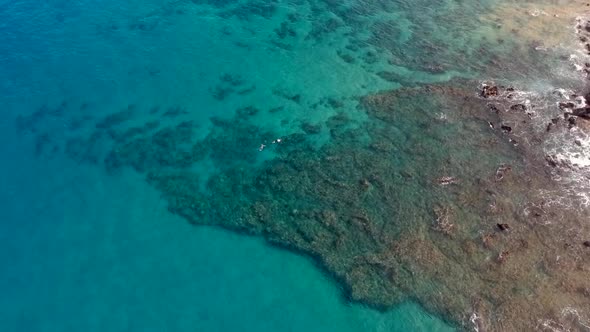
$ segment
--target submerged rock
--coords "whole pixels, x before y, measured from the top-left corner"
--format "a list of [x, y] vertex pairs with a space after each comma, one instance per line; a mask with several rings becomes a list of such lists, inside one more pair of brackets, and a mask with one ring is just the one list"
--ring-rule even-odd
[[511, 111], [521, 112], [525, 112], [527, 109], [527, 107], [523, 104], [514, 104], [516, 105], [512, 105], [510, 108]]
[[590, 119], [590, 107], [585, 107], [583, 108], [577, 108], [572, 111], [572, 114], [575, 116], [581, 117], [586, 119]]
[[501, 231], [506, 231], [510, 229], [510, 226], [506, 223], [498, 223], [497, 226]]
[[495, 177], [496, 181], [501, 181], [505, 176], [507, 174], [512, 170], [512, 167], [509, 165], [503, 164], [501, 165], [500, 165], [496, 171]]
[[[358, 124], [342, 111], [325, 121], [333, 139], [318, 147], [313, 144], [318, 127], [305, 123], [293, 133], [279, 135], [256, 123], [256, 107], [240, 110], [233, 119], [213, 118], [211, 131], [206, 137], [197, 139], [198, 125], [188, 122], [161, 128], [161, 124], [126, 135], [117, 135], [103, 164], [110, 171], [130, 166], [143, 175], [168, 203], [169, 210], [196, 225], [212, 225], [265, 238], [269, 243], [309, 255], [341, 284], [347, 298], [370, 306], [385, 309], [412, 298], [427, 310], [464, 329], [476, 302], [480, 324], [492, 331], [524, 331], [536, 326], [538, 318], [561, 309], [563, 302], [575, 301], [590, 306], [590, 300], [577, 292], [565, 291], [563, 285], [590, 288], [584, 269], [590, 259], [564, 249], [562, 241], [555, 241], [577, 225], [578, 211], [553, 209], [540, 216], [533, 215], [536, 210], [519, 202], [538, 202], [544, 199], [536, 194], [555, 188], [555, 183], [548, 180], [546, 172], [525, 148], [515, 148], [499, 131], [483, 130], [487, 122], [504, 124], [503, 113], [490, 112], [486, 100], [459, 83], [421, 86], [380, 93], [361, 98], [359, 106], [368, 119]], [[581, 269], [564, 270], [546, 256], [547, 251], [560, 256], [563, 263], [576, 259]], [[460, 125], [449, 125], [450, 121], [437, 121], [433, 110], [450, 110]], [[72, 142], [72, 154], [84, 156], [92, 155], [84, 141]], [[274, 151], [274, 159], [259, 160], [261, 144]], [[194, 166], [206, 166], [211, 172], [207, 178], [200, 177]], [[546, 218], [561, 221], [530, 230]], [[502, 231], [510, 230], [509, 237], [490, 230], [490, 223]], [[440, 174], [461, 174], [461, 185], [455, 177]], [[94, 144], [102, 148], [103, 139], [97, 137]], [[514, 292], [527, 289], [526, 297]], [[559, 159], [555, 156], [549, 159], [559, 166]], [[547, 303], [547, 298], [561, 300]]]
[[499, 95], [499, 88], [496, 86], [484, 85], [481, 90], [480, 95], [485, 98], [495, 97]]
[[572, 102], [560, 102], [559, 104], [559, 108], [563, 110], [564, 109], [571, 109], [575, 108], [576, 105]]
[[444, 186], [451, 184], [454, 184], [458, 182], [454, 177], [446, 176], [445, 176], [438, 178], [437, 181], [439, 185]]

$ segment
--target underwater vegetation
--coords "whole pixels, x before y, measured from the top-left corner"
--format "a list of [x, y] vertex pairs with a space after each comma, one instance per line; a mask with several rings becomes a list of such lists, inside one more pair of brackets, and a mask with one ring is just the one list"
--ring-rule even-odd
[[[505, 35], [508, 20], [497, 19], [489, 2], [467, 7], [457, 3], [422, 1], [288, 1], [297, 11], [276, 1], [174, 1], [156, 11], [132, 20], [128, 27], [146, 34], [156, 32], [170, 16], [185, 15], [194, 5], [225, 20], [237, 20], [246, 31], [254, 21], [281, 18], [265, 34], [252, 28], [250, 35], [262, 35], [263, 45], [273, 52], [294, 52], [301, 43], [331, 43], [336, 36], [345, 36], [333, 49], [339, 65], [360, 66], [373, 74], [376, 81], [392, 83], [391, 89], [357, 95], [310, 98], [305, 86], [298, 90], [278, 79], [264, 84], [238, 72], [218, 73], [207, 91], [217, 104], [240, 100], [231, 117], [212, 116], [208, 127], [191, 119], [191, 109], [182, 105], [145, 107], [131, 106], [95, 119], [85, 114], [87, 105], [74, 112], [66, 102], [56, 107], [42, 107], [31, 115], [18, 117], [16, 125], [21, 133], [35, 136], [35, 154], [42, 156], [64, 152], [73, 159], [101, 166], [111, 175], [128, 168], [140, 173], [167, 200], [169, 210], [192, 224], [214, 226], [263, 238], [270, 243], [309, 256], [341, 285], [347, 299], [384, 310], [411, 299], [459, 328], [495, 331], [541, 330], [556, 327], [583, 331], [590, 306], [590, 261], [588, 209], [575, 198], [558, 194], [570, 190], [554, 179], [574, 167], [541, 148], [555, 137], [587, 125], [588, 108], [579, 108], [565, 100], [541, 127], [535, 124], [536, 101], [526, 103], [514, 87], [480, 83], [479, 78], [547, 77], [566, 51], [543, 52], [538, 41]], [[323, 119], [286, 118], [293, 108], [332, 112]], [[50, 117], [69, 124], [62, 135], [49, 135], [50, 129], [39, 124]], [[264, 116], [280, 118], [281, 125], [296, 124], [288, 130], [257, 121]], [[272, 103], [245, 100], [261, 90], [274, 99]], [[449, 73], [476, 79], [438, 79]], [[257, 43], [240, 41], [242, 48], [251, 51]], [[224, 25], [223, 36], [233, 36], [233, 30]], [[522, 29], [530, 17], [518, 17]], [[447, 17], [458, 17], [465, 25], [458, 25]], [[434, 77], [445, 83], [423, 83]]]
[[[488, 103], [493, 96], [472, 90], [473, 81], [405, 88], [362, 97], [358, 110], [367, 114], [367, 122], [355, 125], [343, 114], [332, 116], [325, 124], [331, 138], [329, 142], [319, 147], [312, 142], [319, 129], [308, 123], [302, 124], [302, 132], [281, 137], [250, 122], [256, 108], [241, 109], [233, 119], [212, 119], [213, 127], [204, 139], [194, 139], [199, 127], [189, 121], [161, 128], [149, 123], [132, 130], [133, 135], [112, 136], [110, 148], [102, 164], [111, 173], [128, 166], [143, 174], [148, 182], [159, 190], [172, 212], [197, 225], [212, 225], [265, 238], [269, 242], [310, 256], [342, 285], [347, 298], [379, 308], [387, 308], [406, 300], [411, 299], [458, 326], [468, 327], [473, 323], [491, 330], [525, 330], [537, 325], [540, 318], [563, 321], [560, 311], [564, 306], [586, 307], [590, 305], [590, 283], [586, 277], [590, 267], [588, 249], [572, 230], [581, 227], [582, 210], [558, 209], [537, 193], [554, 186], [542, 156], [536, 156], [527, 146], [515, 145], [506, 131], [488, 125], [508, 121], [496, 108], [505, 107], [513, 118], [526, 114], [512, 103], [503, 106], [500, 99], [493, 108]], [[205, 159], [216, 166], [207, 177], [192, 168]], [[92, 152], [95, 133], [83, 145], [88, 161], [97, 162], [97, 154]], [[113, 127], [96, 126], [111, 131], [123, 122], [109, 121]], [[264, 153], [274, 153], [273, 159], [259, 160]], [[262, 141], [268, 145], [267, 150], [258, 149]], [[119, 119], [119, 114], [105, 119]]]

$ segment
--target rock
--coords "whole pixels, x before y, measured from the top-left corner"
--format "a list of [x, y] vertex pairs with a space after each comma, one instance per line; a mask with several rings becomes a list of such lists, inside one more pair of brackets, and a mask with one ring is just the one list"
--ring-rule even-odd
[[523, 104], [514, 104], [516, 105], [512, 105], [510, 108], [511, 111], [515, 111], [522, 112], [526, 111], [526, 106]]
[[444, 176], [437, 179], [438, 184], [444, 186], [457, 183], [457, 181], [455, 178], [448, 176]]
[[489, 249], [493, 247], [496, 235], [497, 234], [491, 233], [487, 234], [484, 234], [482, 237], [482, 243], [484, 247]]
[[568, 120], [569, 125], [568, 126], [569, 129], [573, 128], [576, 124], [576, 121], [577, 117], [573, 116], [574, 117], [569, 117]]
[[590, 248], [590, 240], [586, 241], [584, 241], [583, 244], [585, 247]]
[[430, 64], [426, 66], [423, 69], [432, 74], [440, 74], [445, 72], [445, 70], [443, 66], [436, 64]]
[[451, 222], [451, 217], [452, 211], [447, 207], [442, 207], [438, 206], [434, 210], [436, 217], [435, 229], [447, 235], [451, 235], [455, 227], [454, 223]]
[[486, 98], [498, 96], [499, 92], [499, 90], [497, 86], [494, 86], [484, 85], [480, 94], [482, 97]]
[[546, 128], [546, 131], [549, 132], [554, 125], [551, 121], [550, 124], [549, 122]]
[[512, 169], [510, 165], [503, 164], [499, 166], [499, 167], [497, 170], [495, 175], [496, 181], [501, 181], [507, 173], [511, 171]]
[[584, 107], [582, 108], [577, 108], [573, 110], [572, 114], [576, 116], [581, 117], [586, 119], [590, 119], [590, 107]]
[[506, 133], [510, 133], [512, 131], [512, 127], [511, 127], [507, 125], [501, 125], [502, 132], [503, 130]]
[[590, 288], [584, 287], [579, 287], [577, 290], [578, 292], [586, 297], [590, 298]]
[[499, 113], [500, 111], [498, 107], [494, 105], [489, 105], [487, 106], [491, 109], [489, 110], [496, 112], [494, 113]]
[[558, 163], [558, 161], [556, 157], [552, 155], [546, 155], [545, 158], [548, 164], [553, 167], [557, 167]]
[[572, 102], [560, 102], [559, 104], [559, 108], [563, 110], [564, 109], [573, 109], [575, 106], [576, 105]]
[[504, 263], [507, 259], [510, 254], [510, 252], [506, 250], [501, 252], [500, 252], [497, 258], [497, 262], [500, 263]]
[[498, 223], [497, 226], [501, 231], [506, 231], [510, 229], [510, 226], [506, 223]]
[[359, 182], [363, 190], [368, 190], [370, 187], [370, 182], [366, 179], [361, 179], [363, 180], [359, 180], [361, 181]]
[[545, 159], [550, 166], [553, 167], [571, 168], [574, 166], [569, 161], [564, 159], [560, 159], [557, 155], [547, 155], [546, 154]]

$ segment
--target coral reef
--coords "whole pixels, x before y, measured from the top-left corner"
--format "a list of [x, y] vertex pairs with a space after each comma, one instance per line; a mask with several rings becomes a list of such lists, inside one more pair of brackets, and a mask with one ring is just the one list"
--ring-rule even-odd
[[[238, 116], [230, 121], [216, 119], [211, 133], [201, 141], [192, 141], [191, 124], [182, 124], [115, 145], [105, 162], [109, 169], [130, 166], [145, 174], [148, 182], [160, 191], [169, 204], [169, 209], [194, 224], [213, 225], [263, 237], [273, 244], [310, 255], [343, 285], [348, 298], [384, 309], [407, 299], [416, 299], [427, 309], [466, 329], [473, 323], [489, 331], [531, 330], [543, 319], [551, 319], [557, 324], [569, 324], [560, 315], [562, 307], [588, 308], [590, 299], [582, 290], [590, 288], [587, 276], [590, 259], [582, 240], [571, 236], [571, 229], [589, 230], [582, 222], [584, 212], [550, 206], [538, 192], [555, 185], [543, 166], [530, 161], [539, 159], [525, 146], [515, 147], [503, 132], [490, 128], [488, 122], [501, 123], [500, 115], [490, 109], [487, 100], [471, 90], [458, 88], [463, 83], [409, 88], [363, 97], [360, 109], [370, 117], [360, 128], [347, 127], [348, 118], [338, 114], [325, 123], [333, 134], [330, 143], [315, 149], [305, 135], [293, 134], [273, 145], [275, 158], [258, 163], [258, 145], [277, 137], [248, 122], [248, 117]], [[203, 158], [210, 158], [220, 169], [205, 180], [190, 167]], [[547, 223], [542, 220], [559, 220], [559, 223]]]
[[[590, 262], [588, 210], [573, 197], [554, 197], [564, 184], [554, 180], [577, 167], [556, 153], [547, 153], [543, 148], [551, 138], [584, 126], [589, 108], [575, 104], [573, 95], [563, 99], [556, 116], [537, 127], [533, 120], [537, 106], [522, 100], [514, 88], [489, 83], [475, 90], [479, 82], [457, 80], [437, 85], [419, 83], [430, 77], [455, 71], [485, 77], [501, 73], [508, 77], [547, 75], [555, 61], [539, 50], [544, 46], [528, 38], [491, 39], [490, 31], [501, 31], [505, 35], [523, 33], [500, 25], [497, 13], [523, 14], [514, 10], [491, 8], [484, 3], [465, 9], [459, 4], [370, 0], [361, 2], [303, 1], [315, 19], [306, 27], [296, 25], [302, 14], [289, 13], [271, 28], [266, 45], [271, 49], [293, 50], [299, 40], [318, 44], [340, 33], [346, 36], [333, 54], [343, 66], [373, 65], [386, 56], [385, 66], [375, 70], [376, 77], [404, 86], [399, 89], [359, 97], [356, 112], [366, 120], [356, 122], [347, 106], [354, 97], [325, 97], [310, 106], [309, 96], [287, 84], [272, 83], [260, 89], [286, 105], [271, 107], [244, 100], [232, 119], [213, 117], [210, 132], [203, 139], [200, 124], [185, 120], [192, 114], [181, 106], [151, 109], [149, 120], [134, 121], [138, 111], [134, 105], [96, 120], [84, 137], [76, 131], [92, 119], [83, 117], [64, 119], [64, 113], [72, 107], [65, 102], [55, 108], [45, 107], [16, 120], [20, 133], [33, 134], [38, 156], [63, 151], [74, 160], [102, 165], [112, 174], [127, 166], [144, 175], [168, 203], [169, 210], [196, 225], [211, 225], [262, 237], [273, 244], [310, 256], [341, 284], [348, 299], [384, 309], [406, 300], [415, 300], [425, 308], [464, 329], [475, 327], [480, 331], [514, 331], [552, 329], [583, 330], [590, 306]], [[211, 6], [217, 16], [242, 22], [245, 30], [254, 20], [267, 20], [282, 10], [277, 1], [192, 0], [193, 4]], [[281, 116], [295, 107], [330, 108], [333, 112], [328, 119], [296, 120], [295, 132], [280, 135], [254, 119], [262, 113]], [[238, 73], [223, 74], [209, 92], [220, 103], [252, 93], [257, 88]], [[148, 33], [163, 25], [160, 18], [182, 14], [187, 2], [175, 2], [130, 21], [128, 28]], [[70, 124], [64, 137], [52, 137], [40, 123], [52, 118], [59, 119], [54, 125]], [[325, 132], [327, 141], [320, 146], [313, 140]], [[484, 19], [463, 19], [485, 11]], [[461, 17], [462, 27], [446, 17]], [[583, 144], [571, 138], [571, 145]]]

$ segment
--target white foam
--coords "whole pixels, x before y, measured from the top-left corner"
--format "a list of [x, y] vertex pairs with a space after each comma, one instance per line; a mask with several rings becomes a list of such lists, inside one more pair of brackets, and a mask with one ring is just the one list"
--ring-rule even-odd
[[[544, 137], [544, 141], [539, 145], [545, 155], [549, 155], [559, 165], [552, 170], [553, 179], [560, 184], [553, 190], [541, 193], [548, 203], [554, 205], [576, 207], [590, 207], [590, 132], [586, 133], [576, 125], [567, 130], [563, 120], [564, 111], [559, 108], [559, 102], [573, 102], [575, 108], [587, 107], [589, 104], [583, 96], [577, 96], [577, 91], [553, 86], [547, 81], [537, 81], [535, 82], [524, 82], [519, 85], [530, 87], [530, 91], [517, 90], [513, 91], [503, 91], [499, 96], [490, 98], [491, 100], [498, 99], [508, 101], [513, 105], [517, 103], [525, 104], [527, 114], [531, 121], [527, 121], [538, 137]], [[585, 27], [590, 24], [590, 16], [578, 16], [572, 28], [576, 34], [585, 36], [589, 42], [574, 42], [568, 47], [570, 67], [566, 66], [558, 66], [553, 69], [552, 75], [557, 77], [578, 80], [581, 87], [588, 76], [586, 64], [590, 62], [590, 58], [585, 44], [590, 42], [590, 32], [586, 31]], [[555, 117], [562, 118], [560, 126], [547, 133], [547, 126]], [[539, 10], [534, 10], [528, 13], [535, 16], [546, 14]], [[527, 142], [529, 135], [515, 138], [520, 142]], [[496, 84], [489, 81], [481, 83], [481, 87]], [[578, 125], [587, 120], [577, 118]], [[503, 111], [509, 112], [508, 108]]]
[[[545, 200], [552, 205], [564, 207], [590, 207], [590, 135], [585, 133], [576, 126], [569, 129], [561, 128], [546, 135], [546, 139], [541, 146], [545, 155], [549, 155], [559, 166], [553, 170], [553, 180], [561, 184], [559, 189], [541, 193]], [[505, 91], [496, 98], [509, 100], [511, 104], [522, 104], [526, 106], [526, 113], [531, 120], [529, 124], [534, 127], [532, 129], [541, 135], [545, 135], [547, 125], [554, 117], [563, 115], [563, 111], [558, 108], [559, 102], [570, 101], [574, 103], [576, 107], [586, 107], [586, 99], [581, 96], [571, 97], [575, 94], [573, 90], [548, 86], [539, 86], [537, 91], [547, 91], [543, 92], [518, 90], [512, 91]], [[528, 140], [527, 136], [521, 137], [517, 136], [517, 140], [524, 142]], [[494, 84], [485, 81], [482, 86]], [[504, 111], [509, 112], [508, 108]]]
[[473, 324], [473, 327], [475, 332], [479, 332], [479, 325], [477, 321], [481, 319], [480, 318], [475, 311], [471, 314], [469, 321]]
[[565, 307], [564, 309], [563, 307], [561, 314], [562, 318], [564, 318], [573, 319], [575, 324], [579, 326], [580, 327], [584, 327], [586, 331], [587, 330], [590, 330], [590, 324], [588, 321], [584, 321], [583, 318], [577, 310], [571, 307]]
[[545, 16], [549, 16], [548, 15], [545, 11], [537, 9], [534, 9], [530, 11], [529, 14], [530, 15], [534, 17], [537, 17], [541, 15]]
[[564, 332], [566, 331], [562, 325], [555, 321], [551, 319], [543, 319], [545, 320], [540, 320], [538, 326], [537, 325], [537, 330], [547, 330], [547, 329], [554, 332]]

